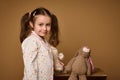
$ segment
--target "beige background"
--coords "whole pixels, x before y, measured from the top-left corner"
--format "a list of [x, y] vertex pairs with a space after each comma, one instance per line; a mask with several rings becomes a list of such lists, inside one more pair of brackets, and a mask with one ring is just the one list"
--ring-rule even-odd
[[91, 54], [95, 67], [99, 67], [99, 68], [103, 69], [108, 76], [108, 80], [118, 80], [120, 75], [120, 69], [119, 71], [120, 65], [120, 14], [120, 1], [118, 0], [91, 0], [85, 1], [81, 0], [0, 0], [0, 80], [22, 80], [23, 72], [23, 62], [22, 58], [21, 45], [19, 41], [20, 23], [21, 16], [26, 12], [30, 12], [31, 11], [35, 8], [41, 6], [45, 7], [58, 16], [60, 28], [60, 39], [61, 43], [58, 47], [59, 51], [64, 53], [65, 57], [63, 62], [66, 64], [74, 54], [78, 48], [79, 48], [85, 45], [89, 46], [92, 50]]

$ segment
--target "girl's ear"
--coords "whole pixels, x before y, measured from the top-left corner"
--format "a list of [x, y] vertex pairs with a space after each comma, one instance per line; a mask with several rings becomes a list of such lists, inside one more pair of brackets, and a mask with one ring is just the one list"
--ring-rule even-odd
[[33, 24], [30, 20], [29, 24], [31, 28], [33, 28]]

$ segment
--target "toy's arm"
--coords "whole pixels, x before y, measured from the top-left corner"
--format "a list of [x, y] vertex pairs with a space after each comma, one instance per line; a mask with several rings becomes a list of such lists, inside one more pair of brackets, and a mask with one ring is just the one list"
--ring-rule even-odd
[[65, 67], [64, 73], [71, 72], [73, 62], [75, 61], [76, 57], [73, 57], [68, 63]]
[[79, 50], [78, 50], [73, 57], [67, 64], [65, 67], [64, 72], [64, 73], [71, 72], [72, 68], [72, 64], [73, 64], [76, 58], [79, 54]]
[[86, 60], [87, 64], [87, 75], [91, 75], [92, 72], [91, 67], [89, 60]]

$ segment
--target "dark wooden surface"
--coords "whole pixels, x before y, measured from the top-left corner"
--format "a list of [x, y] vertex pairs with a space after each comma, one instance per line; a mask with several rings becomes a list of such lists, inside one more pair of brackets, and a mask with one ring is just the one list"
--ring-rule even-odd
[[[107, 80], [107, 75], [103, 72], [105, 71], [100, 70], [102, 69], [97, 68], [96, 67], [94, 71], [91, 75], [87, 75], [87, 80]], [[55, 73], [54, 78], [54, 80], [68, 80], [70, 74], [60, 73]]]

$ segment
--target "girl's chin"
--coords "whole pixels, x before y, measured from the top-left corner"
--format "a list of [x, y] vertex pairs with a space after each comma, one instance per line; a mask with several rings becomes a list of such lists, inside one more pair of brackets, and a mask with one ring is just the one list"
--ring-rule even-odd
[[42, 34], [39, 36], [44, 37], [48, 34]]

